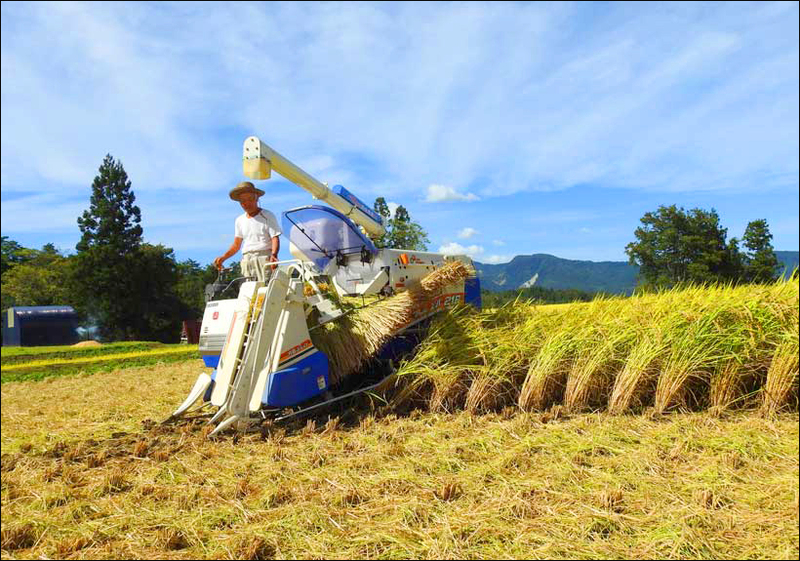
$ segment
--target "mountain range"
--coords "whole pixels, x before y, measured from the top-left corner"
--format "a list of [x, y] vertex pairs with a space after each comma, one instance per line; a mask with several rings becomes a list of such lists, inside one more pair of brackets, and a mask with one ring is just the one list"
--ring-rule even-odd
[[[621, 293], [631, 293], [635, 287], [639, 268], [625, 261], [608, 261], [596, 262], [564, 259], [547, 254], [517, 255], [510, 262], [502, 264], [486, 264], [474, 262], [483, 290], [496, 291], [512, 290], [536, 285], [541, 287], [562, 289], [571, 288], [592, 292]], [[776, 255], [787, 276], [798, 266], [800, 251], [775, 251]]]

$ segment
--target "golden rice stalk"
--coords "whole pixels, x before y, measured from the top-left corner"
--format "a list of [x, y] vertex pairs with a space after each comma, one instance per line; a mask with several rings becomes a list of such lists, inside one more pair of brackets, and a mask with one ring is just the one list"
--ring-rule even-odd
[[474, 271], [459, 261], [452, 261], [425, 276], [417, 286], [369, 306], [357, 310], [328, 324], [311, 332], [313, 344], [329, 357], [331, 384], [335, 384], [357, 371], [370, 358], [376, 354], [391, 337], [413, 320], [415, 313], [426, 305], [430, 298], [445, 287], [474, 274]]
[[798, 339], [790, 338], [781, 343], [776, 350], [768, 371], [766, 384], [763, 390], [763, 400], [761, 408], [764, 414], [772, 415], [789, 404], [791, 395], [794, 391], [796, 402], [798, 383]]
[[633, 348], [625, 360], [624, 368], [617, 376], [612, 390], [608, 408], [609, 412], [616, 414], [623, 413], [634, 405], [634, 400], [643, 401], [647, 394], [649, 385], [655, 386], [657, 360], [665, 348], [664, 344], [650, 338], [646, 338]]
[[715, 410], [720, 411], [730, 408], [744, 393], [742, 386], [742, 366], [737, 360], [730, 360], [722, 366], [711, 380], [710, 397], [710, 404]]
[[440, 268], [430, 273], [420, 281], [420, 290], [429, 297], [440, 290], [448, 286], [464, 279], [475, 275], [475, 271], [470, 267], [460, 261], [450, 261]]
[[692, 400], [698, 403], [702, 396], [695, 392], [707, 392], [715, 365], [730, 358], [730, 340], [734, 334], [726, 329], [728, 317], [724, 313], [724, 309], [721, 303], [709, 310], [699, 309], [685, 315], [687, 320], [686, 328], [671, 340], [671, 353], [664, 362], [655, 393], [655, 410], [660, 413], [675, 405], [682, 404], [686, 405]]
[[587, 344], [586, 348], [574, 362], [567, 379], [564, 401], [567, 408], [571, 410], [583, 409], [602, 398], [602, 394], [609, 391], [613, 380], [615, 346], [613, 341], [608, 341], [598, 348], [594, 348]]
[[421, 375], [417, 373], [411, 376], [408, 375], [399, 377], [394, 381], [393, 393], [391, 399], [391, 404], [394, 409], [399, 410], [405, 407], [412, 407], [416, 404], [429, 403], [433, 390], [433, 386], [432, 377]]
[[436, 412], [452, 412], [462, 404], [465, 396], [471, 386], [471, 377], [468, 369], [460, 368], [449, 368], [444, 375], [434, 377], [432, 380], [434, 388], [429, 401], [429, 410]]
[[692, 357], [674, 354], [664, 363], [664, 368], [658, 380], [655, 396], [655, 412], [662, 413], [670, 407], [680, 405], [686, 405], [690, 383], [693, 378], [701, 376], [702, 372], [697, 369], [696, 364]]
[[563, 385], [566, 374], [566, 366], [570, 349], [569, 332], [559, 332], [547, 340], [530, 366], [526, 377], [521, 389], [518, 405], [522, 411], [544, 410], [552, 403], [558, 400], [558, 393]]
[[6, 526], [2, 528], [2, 551], [9, 551], [17, 549], [23, 549], [31, 547], [37, 542], [37, 535], [36, 528], [29, 523], [13, 526]]
[[475, 376], [466, 397], [465, 408], [468, 412], [475, 413], [490, 411], [496, 411], [516, 402], [518, 398], [518, 390], [511, 379], [499, 376], [489, 371], [483, 371]]

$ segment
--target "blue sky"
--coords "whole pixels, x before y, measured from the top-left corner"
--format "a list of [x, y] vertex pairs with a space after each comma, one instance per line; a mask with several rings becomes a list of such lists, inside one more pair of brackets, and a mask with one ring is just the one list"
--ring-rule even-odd
[[[230, 246], [238, 206], [226, 194], [242, 178], [241, 155], [244, 138], [255, 135], [322, 181], [343, 185], [370, 203], [378, 196], [406, 207], [428, 232], [432, 251], [465, 251], [481, 262], [503, 262], [518, 254], [547, 253], [570, 259], [621, 260], [642, 215], [663, 204], [717, 209], [729, 236], [741, 237], [749, 220], [766, 218], [778, 250], [798, 249], [799, 60], [798, 3], [671, 4], [543, 3], [372, 4], [150, 3], [3, 3], [2, 8], [2, 233], [30, 248], [50, 242], [69, 252], [80, 238], [76, 218], [89, 205], [90, 185], [106, 152], [123, 162], [142, 212], [145, 240], [173, 247], [177, 257], [207, 263]], [[258, 185], [267, 191], [261, 205], [275, 212], [314, 202], [306, 192], [276, 176]]]

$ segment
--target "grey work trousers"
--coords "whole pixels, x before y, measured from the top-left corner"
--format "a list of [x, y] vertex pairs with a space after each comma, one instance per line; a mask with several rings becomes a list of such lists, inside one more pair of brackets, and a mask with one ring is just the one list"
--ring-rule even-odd
[[272, 273], [272, 267], [269, 265], [270, 261], [271, 251], [256, 251], [244, 253], [241, 262], [241, 269], [243, 276], [253, 278], [266, 283], [269, 279]]

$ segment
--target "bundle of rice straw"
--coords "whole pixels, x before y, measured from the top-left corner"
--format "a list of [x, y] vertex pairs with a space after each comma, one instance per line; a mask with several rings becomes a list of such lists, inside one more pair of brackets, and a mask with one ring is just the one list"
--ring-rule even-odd
[[444, 288], [475, 274], [471, 268], [459, 261], [450, 261], [442, 267], [430, 273], [416, 285], [405, 291], [341, 317], [312, 331], [311, 335], [314, 345], [328, 356], [330, 384], [334, 385], [355, 372], [371, 357], [378, 352], [389, 339], [400, 329], [412, 321], [415, 311], [423, 307]]

